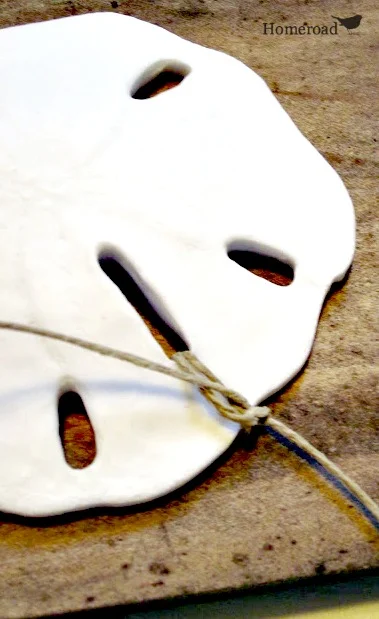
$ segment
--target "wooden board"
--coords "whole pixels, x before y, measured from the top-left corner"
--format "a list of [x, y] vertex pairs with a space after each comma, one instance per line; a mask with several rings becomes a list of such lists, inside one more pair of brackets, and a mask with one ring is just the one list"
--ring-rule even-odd
[[[344, 499], [303, 462], [265, 435], [250, 443], [239, 438], [222, 460], [182, 491], [141, 509], [92, 511], [50, 520], [27, 520], [0, 514], [0, 617], [28, 617], [260, 585], [294, 579], [379, 567], [379, 538], [372, 526]], [[263, 35], [263, 24], [332, 24], [330, 2], [258, 2], [199, 0], [172, 2], [168, 0], [118, 2], [114, 9], [110, 2], [20, 1], [3, 0], [0, 7], [0, 27], [98, 10], [115, 10], [151, 21], [193, 41], [232, 54], [248, 64], [264, 78], [299, 127], [341, 175], [353, 199], [357, 216], [357, 253], [349, 278], [327, 298], [312, 355], [303, 373], [271, 401], [273, 411], [331, 457], [379, 501], [379, 457], [378, 372], [375, 321], [378, 287], [376, 265], [378, 161], [375, 122], [378, 41], [374, 0], [364, 0], [358, 7], [363, 16], [361, 26], [350, 34], [341, 26], [337, 35], [316, 36]], [[74, 433], [83, 431], [83, 423], [77, 416], [67, 434], [68, 456], [74, 465], [88, 453], [74, 454]], [[343, 17], [351, 14], [350, 2], [340, 0], [337, 13]], [[86, 447], [92, 448], [89, 434]]]

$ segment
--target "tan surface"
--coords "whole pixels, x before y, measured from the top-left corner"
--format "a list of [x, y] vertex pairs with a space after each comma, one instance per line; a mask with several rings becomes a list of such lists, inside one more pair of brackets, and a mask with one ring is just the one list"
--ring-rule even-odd
[[[379, 540], [373, 528], [354, 509], [311, 470], [267, 435], [248, 448], [240, 438], [221, 462], [188, 489], [144, 510], [123, 510], [81, 514], [52, 521], [23, 521], [10, 516], [0, 516], [0, 617], [23, 617], [240, 587], [379, 566]], [[263, 36], [263, 23], [331, 23], [330, 14], [337, 10], [333, 2], [246, 2], [234, 0], [160, 1], [119, 2], [117, 10], [157, 23], [190, 40], [231, 53], [256, 70], [268, 83], [301, 130], [338, 170], [353, 197], [357, 215], [357, 254], [349, 279], [328, 301], [324, 309], [311, 359], [301, 377], [272, 401], [275, 412], [336, 461], [378, 501], [379, 431], [375, 318], [378, 288], [376, 264], [378, 166], [374, 108], [378, 95], [376, 84], [379, 19], [374, 0], [361, 1], [362, 25], [350, 35], [340, 27], [338, 36]], [[110, 2], [23, 1], [3, 0], [0, 6], [0, 27], [94, 10], [111, 10]], [[338, 0], [338, 16], [352, 15], [349, 1]]]
[[[362, 604], [346, 608], [342, 608], [324, 611], [318, 611], [307, 613], [301, 613], [296, 615], [296, 619], [374, 619], [378, 616], [379, 610], [379, 604], [374, 602], [370, 603]], [[291, 616], [287, 616], [287, 619], [291, 619]], [[282, 619], [286, 619], [285, 615]], [[293, 619], [295, 618], [292, 614]]]

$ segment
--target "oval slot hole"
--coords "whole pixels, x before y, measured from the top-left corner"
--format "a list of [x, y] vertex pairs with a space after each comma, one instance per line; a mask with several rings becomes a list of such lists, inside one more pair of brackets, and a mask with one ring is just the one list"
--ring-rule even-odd
[[291, 284], [294, 278], [294, 272], [291, 266], [275, 258], [251, 251], [241, 250], [230, 250], [228, 253], [228, 257], [242, 267], [256, 275], [278, 286], [287, 286]]
[[181, 72], [169, 69], [164, 69], [148, 81], [143, 83], [132, 95], [132, 99], [143, 100], [148, 99], [177, 86], [183, 81], [185, 75]]
[[143, 320], [152, 335], [162, 348], [166, 355], [170, 357], [176, 352], [188, 350], [188, 346], [179, 334], [159, 315], [137, 283], [116, 256], [103, 253], [98, 258], [99, 264], [102, 270], [119, 289], [120, 291], [133, 306]]
[[60, 394], [58, 401], [59, 434], [66, 461], [73, 469], [82, 469], [87, 467], [94, 461], [96, 454], [96, 444], [94, 431], [86, 410], [82, 399], [76, 391], [70, 389]]

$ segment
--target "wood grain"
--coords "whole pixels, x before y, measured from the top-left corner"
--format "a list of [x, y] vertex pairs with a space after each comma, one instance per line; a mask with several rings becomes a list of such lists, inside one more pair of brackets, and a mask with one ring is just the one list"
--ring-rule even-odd
[[[240, 437], [222, 459], [186, 488], [153, 504], [131, 510], [95, 510], [47, 520], [26, 520], [3, 514], [0, 518], [0, 617], [21, 618], [238, 588], [379, 567], [378, 534], [354, 508], [302, 461], [264, 434], [248, 444]], [[350, 35], [341, 28], [337, 36], [264, 36], [263, 24], [329, 23], [336, 6], [328, 1], [246, 2], [236, 0], [120, 1], [115, 9], [107, 1], [2, 1], [0, 8], [1, 27], [97, 10], [116, 10], [151, 21], [193, 41], [232, 54], [254, 69], [264, 78], [298, 126], [341, 175], [353, 199], [357, 217], [357, 246], [354, 264], [348, 278], [329, 297], [324, 307], [313, 352], [307, 366], [294, 382], [270, 400], [275, 413], [311, 440], [379, 501], [378, 466], [379, 462], [378, 371], [375, 321], [378, 287], [376, 264], [378, 229], [377, 202], [378, 157], [374, 103], [377, 99], [378, 11], [373, 0], [363, 0], [358, 8], [363, 17], [361, 26]], [[343, 17], [351, 14], [350, 1], [339, 0], [338, 11]]]

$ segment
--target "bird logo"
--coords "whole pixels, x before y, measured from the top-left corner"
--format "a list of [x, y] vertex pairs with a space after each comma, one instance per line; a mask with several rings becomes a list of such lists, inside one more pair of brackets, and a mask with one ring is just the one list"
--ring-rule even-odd
[[362, 19], [362, 15], [355, 15], [347, 18], [343, 18], [337, 17], [332, 15], [333, 19], [339, 20], [337, 21], [348, 30], [349, 34], [351, 34], [351, 30], [358, 28], [360, 24]]

